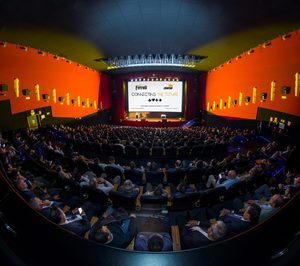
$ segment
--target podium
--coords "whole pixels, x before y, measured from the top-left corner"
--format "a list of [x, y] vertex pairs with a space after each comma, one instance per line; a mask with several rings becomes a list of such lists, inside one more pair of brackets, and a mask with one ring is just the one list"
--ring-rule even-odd
[[161, 114], [161, 121], [163, 122], [167, 122], [167, 118], [166, 114]]

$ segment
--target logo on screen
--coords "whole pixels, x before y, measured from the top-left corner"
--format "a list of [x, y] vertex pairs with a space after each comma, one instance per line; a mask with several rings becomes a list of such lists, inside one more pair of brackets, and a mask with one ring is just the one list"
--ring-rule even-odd
[[167, 85], [169, 86], [164, 87], [164, 90], [172, 90], [173, 89], [173, 85], [171, 84]]
[[135, 88], [135, 90], [147, 90], [147, 86], [145, 85], [146, 86], [141, 85], [137, 85]]

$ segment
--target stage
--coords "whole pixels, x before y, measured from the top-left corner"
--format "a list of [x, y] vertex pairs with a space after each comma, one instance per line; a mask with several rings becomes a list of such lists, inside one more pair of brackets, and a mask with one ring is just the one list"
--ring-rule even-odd
[[148, 127], [178, 127], [185, 123], [185, 119], [183, 118], [168, 118], [164, 119], [158, 118], [141, 118], [135, 119], [137, 118], [131, 118], [127, 117], [125, 120], [121, 121], [120, 122], [121, 125], [128, 126]]

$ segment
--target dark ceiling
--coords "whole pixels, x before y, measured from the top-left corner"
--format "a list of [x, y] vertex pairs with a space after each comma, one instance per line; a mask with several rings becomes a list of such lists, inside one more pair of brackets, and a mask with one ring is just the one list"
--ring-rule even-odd
[[242, 53], [264, 42], [294, 30], [300, 28], [300, 0], [156, 0], [39, 0], [35, 1], [15, 0], [0, 0], [0, 40], [25, 45], [58, 55], [98, 70], [106, 71], [106, 64], [94, 61], [98, 58], [155, 53], [194, 54], [208, 57], [202, 62], [196, 65], [196, 69], [200, 71], [207, 71]]

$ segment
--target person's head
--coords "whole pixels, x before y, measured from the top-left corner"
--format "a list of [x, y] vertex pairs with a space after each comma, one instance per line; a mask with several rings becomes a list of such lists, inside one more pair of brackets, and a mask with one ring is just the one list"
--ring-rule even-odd
[[243, 215], [244, 220], [248, 221], [254, 224], [258, 223], [261, 210], [260, 206], [254, 203], [250, 205], [249, 205], [244, 212]]
[[21, 191], [22, 191], [28, 188], [28, 185], [24, 179], [17, 179], [16, 184], [17, 188]]
[[132, 181], [127, 179], [128, 180], [125, 180], [123, 185], [125, 190], [127, 190], [128, 191], [133, 189], [134, 187], [134, 183], [133, 185]]
[[65, 222], [65, 215], [61, 209], [57, 207], [51, 207], [51, 210], [49, 215], [49, 219], [53, 222], [57, 224], [60, 224]]
[[290, 186], [290, 187], [287, 188], [284, 193], [285, 196], [290, 199], [291, 198], [296, 194], [296, 190], [295, 187]]
[[217, 222], [211, 225], [208, 229], [207, 233], [209, 238], [215, 241], [221, 238], [225, 235], [226, 231], [226, 225], [225, 223], [221, 221], [217, 221]]
[[181, 165], [181, 160], [176, 160], [175, 163], [175, 167], [180, 167]]
[[298, 177], [295, 177], [294, 182], [294, 186], [296, 187], [300, 187], [300, 176], [296, 176]]
[[158, 169], [158, 164], [154, 161], [152, 162], [151, 163], [150, 169], [153, 171], [159, 170]]
[[115, 163], [115, 157], [113, 156], [109, 156], [108, 159], [109, 163]]
[[164, 243], [163, 241], [163, 237], [159, 234], [155, 234], [151, 236], [148, 240], [148, 250], [152, 252], [160, 252], [163, 248]]
[[29, 203], [30, 205], [33, 209], [38, 211], [41, 210], [42, 206], [42, 200], [37, 197], [33, 197], [35, 198], [30, 199]]
[[134, 161], [130, 161], [129, 165], [130, 169], [132, 169], [136, 168], [136, 165]]
[[234, 170], [230, 170], [228, 173], [228, 178], [233, 179], [237, 178], [236, 177], [236, 171]]
[[180, 183], [178, 186], [178, 191], [181, 193], [186, 193], [187, 188], [185, 183]]
[[278, 194], [274, 194], [276, 195], [273, 195], [269, 201], [269, 203], [273, 208], [277, 208], [281, 207], [284, 203], [283, 197], [280, 195]]
[[107, 226], [103, 226], [101, 227], [95, 232], [95, 236], [94, 237], [95, 241], [99, 242], [100, 243], [105, 244], [109, 243], [112, 239], [112, 235], [110, 231]]

